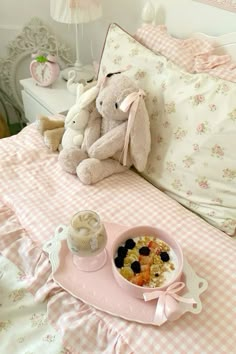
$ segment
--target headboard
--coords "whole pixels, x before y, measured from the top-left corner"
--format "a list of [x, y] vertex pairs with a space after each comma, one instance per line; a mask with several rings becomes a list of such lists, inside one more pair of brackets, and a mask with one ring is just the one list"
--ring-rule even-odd
[[[191, 36], [197, 38], [202, 39], [206, 39], [212, 43], [216, 49], [215, 52], [217, 54], [229, 54], [236, 62], [236, 32], [229, 33], [218, 36], [211, 36], [204, 33], [198, 32], [194, 33], [192, 33]], [[159, 7], [154, 7], [153, 3], [151, 1], [147, 1], [144, 6], [143, 8], [142, 15], [142, 23], [143, 25], [148, 24], [158, 24], [158, 20], [157, 22], [158, 17]]]

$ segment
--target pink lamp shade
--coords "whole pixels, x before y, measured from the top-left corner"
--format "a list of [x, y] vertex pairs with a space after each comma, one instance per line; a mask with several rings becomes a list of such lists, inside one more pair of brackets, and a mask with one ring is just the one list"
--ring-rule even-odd
[[51, 16], [54, 20], [62, 23], [73, 24], [85, 23], [93, 21], [101, 17], [102, 15], [102, 11], [101, 0], [50, 0], [50, 12]]

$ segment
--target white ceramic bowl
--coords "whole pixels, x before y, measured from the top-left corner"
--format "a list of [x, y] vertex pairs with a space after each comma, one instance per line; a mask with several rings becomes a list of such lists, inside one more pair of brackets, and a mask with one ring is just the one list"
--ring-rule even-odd
[[[183, 269], [183, 255], [182, 250], [180, 246], [176, 241], [176, 240], [163, 230], [149, 226], [144, 225], [131, 228], [120, 234], [113, 243], [112, 248], [112, 268], [113, 274], [118, 284], [126, 291], [132, 296], [138, 298], [143, 298], [144, 293], [152, 292], [155, 290], [164, 290], [173, 283], [180, 280], [182, 275]], [[174, 275], [167, 281], [162, 286], [153, 288], [142, 286], [137, 285], [132, 283], [123, 277], [116, 266], [114, 260], [117, 254], [118, 247], [124, 244], [127, 239], [143, 236], [144, 235], [148, 235], [163, 241], [168, 244], [174, 253], [176, 257], [176, 261], [175, 266], [176, 267]]]

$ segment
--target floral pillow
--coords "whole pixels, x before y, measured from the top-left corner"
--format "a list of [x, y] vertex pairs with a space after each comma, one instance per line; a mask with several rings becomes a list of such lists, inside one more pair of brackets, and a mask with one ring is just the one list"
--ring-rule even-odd
[[113, 24], [108, 32], [100, 65], [99, 75], [113, 71], [118, 71], [130, 65], [132, 67], [126, 73], [131, 77], [146, 91], [146, 104], [150, 118], [152, 141], [151, 151], [146, 169], [142, 175], [156, 186], [186, 207], [199, 215], [211, 224], [230, 235], [234, 235], [236, 227], [236, 160], [235, 156], [236, 146], [236, 84], [213, 77], [205, 73], [199, 74], [192, 74], [185, 72], [161, 55], [157, 55], [143, 46], [118, 26]]

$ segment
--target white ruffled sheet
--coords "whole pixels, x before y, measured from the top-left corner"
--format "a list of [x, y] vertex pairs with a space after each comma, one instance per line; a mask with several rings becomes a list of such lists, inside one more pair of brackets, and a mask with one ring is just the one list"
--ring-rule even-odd
[[33, 295], [27, 291], [27, 278], [24, 273], [4, 256], [0, 256], [0, 316], [0, 352], [3, 354], [7, 353], [26, 354], [50, 353], [61, 354], [66, 354], [67, 350], [63, 346], [60, 334], [50, 325], [47, 316], [47, 302], [36, 302]]

